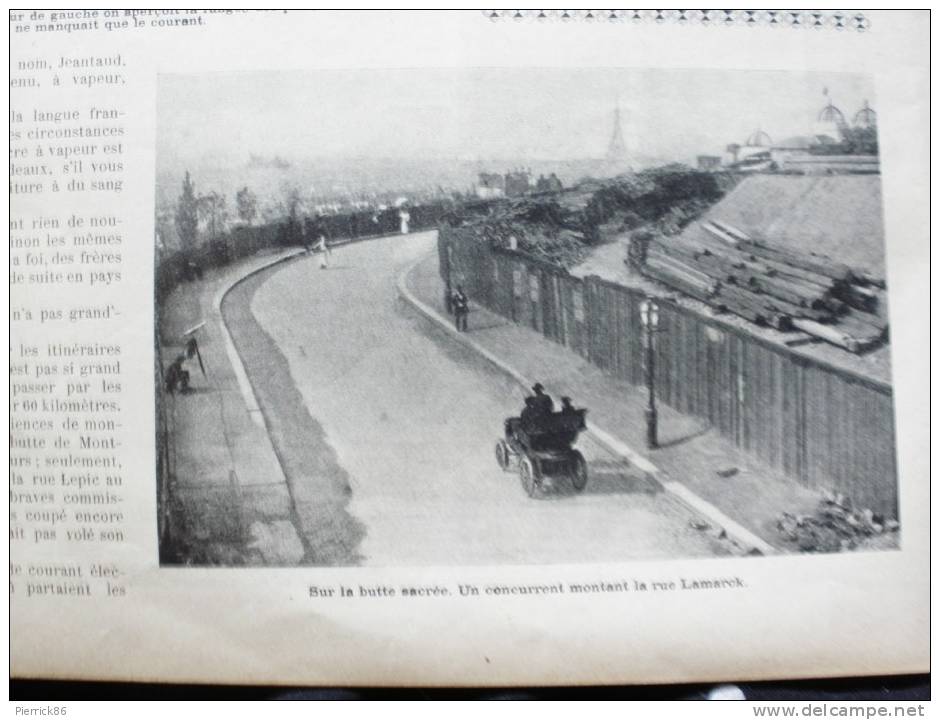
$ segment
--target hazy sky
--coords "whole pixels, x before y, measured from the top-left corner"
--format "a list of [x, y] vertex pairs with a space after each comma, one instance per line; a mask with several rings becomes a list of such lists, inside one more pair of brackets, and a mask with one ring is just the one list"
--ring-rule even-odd
[[160, 76], [158, 94], [158, 162], [166, 168], [208, 155], [244, 159], [251, 153], [293, 159], [346, 156], [570, 159], [603, 156], [611, 134], [613, 106], [620, 102], [625, 139], [633, 153], [686, 160], [700, 153], [720, 153], [729, 142], [742, 142], [759, 126], [775, 139], [811, 133], [817, 112], [825, 104], [824, 87], [849, 121], [866, 98], [878, 110], [869, 78], [856, 75], [749, 71], [598, 69], [414, 69], [263, 72]]

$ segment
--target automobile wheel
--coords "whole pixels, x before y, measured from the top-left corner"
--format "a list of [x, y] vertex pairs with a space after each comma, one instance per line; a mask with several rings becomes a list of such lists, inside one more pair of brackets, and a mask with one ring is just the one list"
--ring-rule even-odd
[[504, 440], [499, 440], [495, 447], [495, 455], [500, 468], [505, 471], [509, 468], [510, 460], [510, 452], [508, 447]]
[[527, 457], [523, 457], [520, 462], [519, 469], [521, 483], [526, 492], [529, 497], [535, 497], [539, 489], [540, 485], [537, 471], [532, 461]]
[[579, 451], [575, 450], [572, 455], [572, 464], [571, 479], [574, 489], [579, 492], [585, 488], [588, 481], [588, 471], [587, 464], [583, 456]]

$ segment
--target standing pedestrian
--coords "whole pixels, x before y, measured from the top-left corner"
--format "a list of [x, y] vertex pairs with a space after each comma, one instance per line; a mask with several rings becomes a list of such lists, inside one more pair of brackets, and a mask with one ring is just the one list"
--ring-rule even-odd
[[189, 393], [190, 373], [183, 367], [187, 357], [183, 354], [179, 354], [165, 372], [164, 377], [166, 391], [174, 394], [178, 392], [184, 394]]
[[456, 330], [460, 331], [467, 331], [468, 327], [469, 304], [469, 300], [461, 285], [458, 284], [452, 298], [452, 306], [455, 317]]

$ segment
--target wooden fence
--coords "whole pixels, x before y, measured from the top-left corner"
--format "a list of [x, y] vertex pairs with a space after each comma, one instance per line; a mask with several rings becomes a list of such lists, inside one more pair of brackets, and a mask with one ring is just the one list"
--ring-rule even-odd
[[[892, 393], [890, 385], [812, 359], [717, 320], [710, 319], [667, 300], [661, 300], [655, 357], [658, 399], [680, 412], [704, 418], [735, 444], [808, 487], [843, 492], [857, 505], [897, 518], [897, 481]], [[557, 267], [518, 252], [494, 250], [470, 232], [444, 225], [439, 234], [440, 269], [446, 283], [459, 277], [472, 298], [498, 314], [529, 327], [576, 352], [595, 365], [634, 386], [644, 383], [642, 336], [639, 313], [643, 292], [594, 277], [576, 278]]]

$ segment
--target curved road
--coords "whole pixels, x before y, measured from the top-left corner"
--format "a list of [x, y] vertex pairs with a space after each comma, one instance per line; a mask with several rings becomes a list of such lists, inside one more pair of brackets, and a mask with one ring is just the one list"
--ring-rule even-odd
[[[517, 386], [409, 309], [397, 296], [396, 279], [403, 270], [436, 246], [433, 232], [357, 243], [333, 250], [333, 267], [321, 271], [316, 255], [265, 272], [231, 301], [241, 307], [226, 316], [237, 345], [266, 349], [270, 358], [241, 353], [263, 406], [303, 522], [307, 505], [309, 524], [330, 526], [305, 532], [315, 563], [395, 565], [598, 562], [653, 557], [689, 557], [726, 553], [723, 544], [690, 527], [691, 511], [583, 437], [579, 444], [590, 465], [591, 480], [582, 495], [564, 487], [539, 499], [527, 498], [515, 473], [500, 472], [492, 450], [506, 416], [517, 414], [522, 398]], [[323, 554], [317, 546], [321, 541], [334, 549]], [[246, 320], [249, 301], [253, 323]]]

